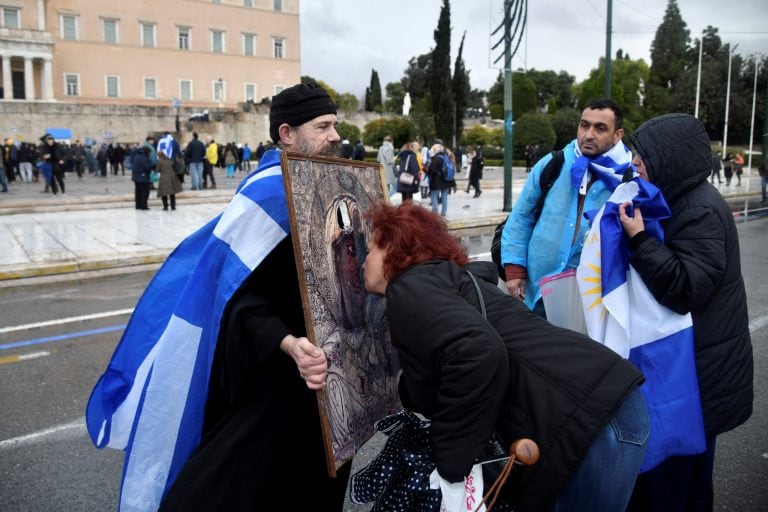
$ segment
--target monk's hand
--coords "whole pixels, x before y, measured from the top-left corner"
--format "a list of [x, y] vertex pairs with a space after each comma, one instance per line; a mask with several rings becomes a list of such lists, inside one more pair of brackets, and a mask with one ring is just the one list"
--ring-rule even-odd
[[327, 368], [327, 361], [325, 353], [322, 349], [316, 346], [305, 337], [296, 337], [292, 335], [286, 335], [280, 343], [281, 350], [290, 356], [296, 363], [301, 376], [305, 381], [308, 388], [315, 390], [319, 390], [324, 388], [326, 384]]

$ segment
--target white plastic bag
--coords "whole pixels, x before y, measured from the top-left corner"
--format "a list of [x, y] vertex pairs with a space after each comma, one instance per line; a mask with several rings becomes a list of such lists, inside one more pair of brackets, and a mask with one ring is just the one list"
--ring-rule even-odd
[[[483, 480], [482, 467], [479, 463], [472, 467], [470, 474], [466, 476], [463, 482], [451, 483], [441, 477], [438, 473], [436, 468], [430, 475], [430, 488], [441, 490], [442, 498], [440, 512], [474, 512], [483, 498]], [[479, 512], [485, 512], [486, 508], [484, 504], [479, 510]]]

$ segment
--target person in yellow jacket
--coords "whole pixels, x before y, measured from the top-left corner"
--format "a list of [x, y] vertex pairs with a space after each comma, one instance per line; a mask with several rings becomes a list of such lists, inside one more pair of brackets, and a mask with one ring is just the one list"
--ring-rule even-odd
[[216, 183], [214, 173], [214, 169], [218, 161], [218, 144], [212, 138], [206, 149], [203, 176], [203, 189], [208, 188], [208, 178], [210, 177], [212, 190], [216, 188]]

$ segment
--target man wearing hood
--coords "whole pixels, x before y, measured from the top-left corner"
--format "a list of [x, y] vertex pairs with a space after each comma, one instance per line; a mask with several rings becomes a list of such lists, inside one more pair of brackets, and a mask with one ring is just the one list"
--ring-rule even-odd
[[660, 189], [671, 211], [671, 217], [662, 222], [664, 243], [647, 235], [640, 208], [635, 208], [632, 217], [627, 216], [626, 203], [620, 207], [620, 221], [629, 238], [630, 262], [658, 302], [679, 314], [692, 313], [696, 366], [708, 451], [697, 455], [671, 457], [650, 471], [640, 475], [628, 510], [711, 510], [713, 501], [712, 476], [716, 436], [733, 429], [745, 422], [752, 413], [753, 391], [753, 358], [749, 328], [746, 295], [741, 271], [738, 235], [731, 212], [721, 195], [707, 180], [712, 171], [710, 141], [703, 126], [695, 117], [685, 114], [668, 114], [650, 120], [639, 127], [630, 137], [636, 151], [633, 163], [640, 175]]
[[63, 149], [55, 140], [51, 134], [46, 133], [40, 140], [44, 143], [41, 149], [41, 156], [43, 161], [50, 166], [51, 175], [49, 184], [52, 194], [57, 195], [59, 186], [63, 196], [65, 193], [65, 188], [64, 179], [65, 175], [64, 162], [64, 153]]

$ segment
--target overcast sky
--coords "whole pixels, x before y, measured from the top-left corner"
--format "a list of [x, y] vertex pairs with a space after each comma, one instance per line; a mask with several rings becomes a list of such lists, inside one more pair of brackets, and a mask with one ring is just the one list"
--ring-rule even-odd
[[[400, 80], [410, 58], [430, 51], [434, 45], [433, 32], [436, 27], [442, 0], [300, 0], [301, 49], [301, 73], [324, 81], [339, 92], [351, 92], [361, 98], [369, 84], [372, 68], [378, 72], [382, 90], [387, 83]], [[607, 0], [529, 0], [527, 30], [513, 63], [513, 69], [564, 70], [576, 77], [577, 82], [586, 79], [605, 52], [605, 41]], [[678, 6], [692, 38], [699, 38], [704, 27], [711, 25], [718, 28], [722, 42], [738, 44], [737, 53], [744, 55], [755, 53], [768, 54], [768, 0], [678, 0]], [[495, 81], [499, 68], [491, 63], [500, 55], [502, 46], [491, 53], [491, 32], [502, 20], [503, 0], [451, 0], [451, 65], [455, 60], [462, 33], [466, 32], [464, 58], [472, 88], [488, 89]], [[612, 55], [620, 48], [633, 59], [642, 58], [650, 65], [650, 45], [666, 10], [667, 0], [613, 0], [613, 24]]]

